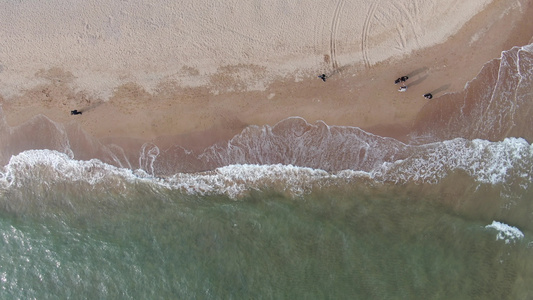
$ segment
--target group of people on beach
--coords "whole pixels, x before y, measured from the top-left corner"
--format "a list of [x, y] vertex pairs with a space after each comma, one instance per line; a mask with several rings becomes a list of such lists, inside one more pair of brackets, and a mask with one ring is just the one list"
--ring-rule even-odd
[[[402, 85], [399, 89], [398, 91], [401, 92], [405, 92], [407, 89], [407, 85], [405, 85], [405, 82], [410, 78], [407, 76], [404, 76], [397, 78], [394, 83], [396, 84], [401, 83], [402, 83]], [[431, 93], [427, 93], [422, 96], [427, 99], [432, 99], [433, 95]]]
[[[409, 78], [407, 75], [406, 76], [402, 76], [396, 79], [394, 83], [396, 84], [401, 83], [402, 83], [398, 91], [400, 92], [404, 92], [407, 91], [407, 86], [405, 83]], [[321, 74], [317, 76], [319, 78], [325, 82], [328, 77], [326, 74]], [[431, 93], [427, 93], [422, 96], [427, 99], [429, 99], [428, 100], [433, 98], [433, 96]]]
[[402, 83], [402, 85], [399, 89], [400, 92], [405, 92], [407, 90], [407, 86], [404, 83], [410, 78], [407, 76], [404, 76], [400, 77], [395, 80], [395, 84]]

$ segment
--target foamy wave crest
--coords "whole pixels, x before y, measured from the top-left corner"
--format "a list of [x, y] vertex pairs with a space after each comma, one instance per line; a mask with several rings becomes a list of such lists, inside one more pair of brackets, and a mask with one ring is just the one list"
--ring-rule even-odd
[[115, 167], [104, 163], [96, 159], [85, 161], [74, 160], [65, 154], [54, 150], [28, 150], [11, 157], [9, 162], [0, 173], [0, 181], [4, 187], [14, 186], [19, 188], [24, 187], [26, 182], [29, 180], [41, 179], [43, 184], [56, 181], [65, 181], [74, 182], [81, 181], [86, 182], [92, 185], [102, 183], [110, 183], [119, 184], [124, 179], [129, 181], [149, 177], [144, 171], [140, 170], [133, 171], [129, 169]]
[[436, 184], [454, 172], [460, 170], [481, 184], [500, 184], [507, 188], [515, 190], [526, 190], [533, 178], [533, 147], [521, 138], [510, 138], [500, 142], [491, 142], [483, 140], [473, 140], [457, 139], [420, 146], [405, 146], [404, 158], [385, 162], [368, 171], [348, 169], [332, 172], [319, 169], [283, 164], [260, 165], [256, 164], [236, 164], [217, 168], [211, 171], [191, 173], [179, 173], [166, 177], [155, 177], [140, 169], [134, 170], [112, 166], [95, 159], [87, 161], [77, 161], [60, 152], [49, 150], [32, 150], [23, 152], [13, 157], [0, 174], [0, 181], [5, 188], [11, 186], [22, 188], [29, 182], [40, 180], [45, 184], [58, 181], [73, 182], [82, 181], [93, 185], [102, 184], [104, 188], [109, 187], [126, 189], [126, 183], [138, 183], [153, 184], [166, 189], [178, 190], [190, 194], [224, 194], [234, 198], [254, 189], [270, 188], [297, 196], [310, 192], [315, 188], [369, 181], [395, 184], [418, 183]]
[[174, 176], [168, 181], [172, 187], [191, 193], [211, 194], [215, 193], [220, 194], [225, 194], [231, 197], [237, 197], [247, 192], [252, 189], [257, 189], [265, 187], [274, 188], [278, 191], [287, 193], [297, 196], [310, 192], [313, 188], [318, 187], [326, 186], [343, 177], [335, 174], [331, 174], [322, 170], [278, 164], [279, 165], [233, 165], [220, 168], [213, 171], [196, 174], [178, 174]]
[[500, 142], [491, 142], [484, 140], [473, 140], [457, 139], [420, 146], [417, 151], [413, 151], [413, 155], [407, 159], [384, 163], [381, 167], [377, 168], [370, 173], [376, 179], [398, 183], [405, 183], [411, 181], [426, 183], [436, 183], [453, 171], [459, 170], [463, 171], [480, 183], [495, 184], [517, 185], [526, 190], [532, 180], [533, 168], [533, 147], [522, 138], [508, 138]]
[[185, 160], [177, 156], [146, 158], [145, 170], [152, 174], [164, 174], [168, 176], [181, 173], [183, 162], [192, 162], [206, 170], [213, 170], [232, 165], [287, 165], [324, 170], [332, 174], [368, 174], [373, 179], [383, 182], [406, 183], [410, 182], [435, 184], [455, 171], [463, 171], [479, 183], [488, 184], [502, 184], [517, 189], [525, 189], [530, 185], [533, 164], [531, 144], [521, 138], [508, 138], [497, 143], [479, 139], [471, 140], [461, 138], [422, 145], [407, 145], [395, 139], [379, 137], [354, 127], [329, 126], [322, 122], [310, 124], [303, 119], [295, 117], [280, 122], [274, 126], [253, 126], [246, 129], [223, 146], [212, 146], [198, 156], [188, 155]]
[[500, 222], [494, 221], [490, 225], [486, 225], [485, 228], [487, 228], [494, 229], [498, 231], [498, 233], [496, 237], [496, 240], [504, 240], [506, 244], [510, 244], [511, 242], [515, 242], [520, 239], [524, 238], [524, 234], [517, 228]]
[[4, 188], [24, 188], [30, 186], [29, 182], [37, 182], [45, 186], [55, 182], [85, 182], [93, 185], [104, 184], [103, 188], [126, 189], [125, 183], [140, 183], [153, 184], [159, 187], [181, 191], [185, 193], [205, 195], [210, 194], [225, 194], [230, 197], [236, 198], [253, 189], [271, 188], [294, 195], [301, 195], [309, 191], [314, 187], [328, 184], [328, 180], [333, 180], [339, 177], [326, 171], [307, 168], [296, 167], [289, 165], [235, 165], [219, 168], [213, 171], [197, 173], [180, 173], [168, 178], [160, 178], [152, 177], [142, 170], [132, 170], [109, 165], [95, 159], [88, 161], [79, 161], [69, 158], [66, 154], [51, 150], [29, 150], [12, 157], [10, 161], [0, 173], [0, 182]]

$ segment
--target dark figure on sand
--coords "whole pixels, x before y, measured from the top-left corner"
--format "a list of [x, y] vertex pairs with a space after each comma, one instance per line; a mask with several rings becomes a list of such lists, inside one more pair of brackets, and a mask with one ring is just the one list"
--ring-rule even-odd
[[432, 97], [433, 97], [431, 93], [428, 93], [423, 95], [426, 99], [432, 99]]
[[395, 81], [395, 84], [399, 84], [398, 83], [407, 81], [409, 77], [407, 76], [403, 76], [399, 78], [398, 77]]
[[80, 111], [76, 110], [72, 110], [71, 113], [71, 115], [79, 115], [77, 114], [81, 115], [83, 113]]
[[320, 74], [322, 75], [317, 76], [325, 82], [327, 77], [325, 74], [324, 74]]

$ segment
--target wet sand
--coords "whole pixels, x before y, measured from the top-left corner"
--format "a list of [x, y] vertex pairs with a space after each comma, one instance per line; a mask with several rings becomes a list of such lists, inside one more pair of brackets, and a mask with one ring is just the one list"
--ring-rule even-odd
[[[272, 79], [266, 87], [255, 90], [248, 87], [248, 79], [260, 81], [270, 72], [260, 65], [246, 64], [220, 67], [216, 73], [210, 75], [208, 84], [191, 87], [184, 86], [173, 80], [163, 80], [150, 90], [133, 81], [116, 86], [108, 99], [79, 88], [77, 75], [66, 68], [52, 67], [38, 71], [34, 74], [42, 83], [29, 89], [23, 89], [19, 95], [4, 96], [1, 103], [9, 126], [21, 125], [35, 115], [42, 114], [54, 121], [66, 124], [76, 122], [89, 134], [107, 143], [127, 139], [136, 146], [145, 141], [151, 141], [164, 148], [177, 143], [191, 149], [201, 148], [229, 139], [248, 125], [274, 124], [290, 116], [301, 116], [309, 122], [322, 120], [331, 125], [343, 125], [360, 127], [375, 134], [394, 137], [404, 141], [418, 113], [429, 102], [421, 95], [432, 91], [435, 101], [444, 94], [461, 91], [467, 82], [475, 77], [484, 64], [512, 46], [528, 44], [533, 34], [532, 6], [529, 1], [520, 1], [510, 4], [505, 1], [494, 1], [480, 11], [443, 43], [410, 51], [399, 52], [384, 61], [374, 62], [369, 59], [374, 51], [380, 51], [379, 47], [363, 49], [363, 60], [342, 61], [342, 47], [338, 49], [339, 59], [332, 61], [332, 53], [324, 54], [322, 62], [314, 63], [316, 68], [298, 73], [282, 74]], [[393, 80], [404, 75], [409, 76], [407, 93], [400, 93]], [[198, 69], [182, 67], [180, 74], [198, 75]], [[71, 109], [83, 110], [83, 116], [70, 116]], [[325, 83], [317, 77], [321, 70], [329, 76]], [[251, 73], [245, 80], [239, 76], [244, 73]]]

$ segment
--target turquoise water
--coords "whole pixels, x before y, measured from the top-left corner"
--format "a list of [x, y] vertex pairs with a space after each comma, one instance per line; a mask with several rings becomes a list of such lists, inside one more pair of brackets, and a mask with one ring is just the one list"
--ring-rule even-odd
[[17, 298], [198, 299], [281, 299], [520, 299], [533, 293], [530, 283], [532, 278], [533, 249], [529, 232], [521, 239], [497, 240], [498, 231], [485, 227], [488, 223], [455, 213], [433, 199], [402, 194], [404, 189], [391, 187], [341, 186], [337, 188], [318, 189], [302, 197], [290, 197], [271, 190], [257, 190], [238, 200], [222, 196], [192, 196], [146, 184], [133, 184], [123, 193], [94, 189], [89, 194], [90, 186], [80, 183], [51, 183], [38, 198], [30, 190], [18, 191], [32, 206], [4, 209], [0, 224], [2, 234], [0, 262], [1, 267], [1, 298]]

